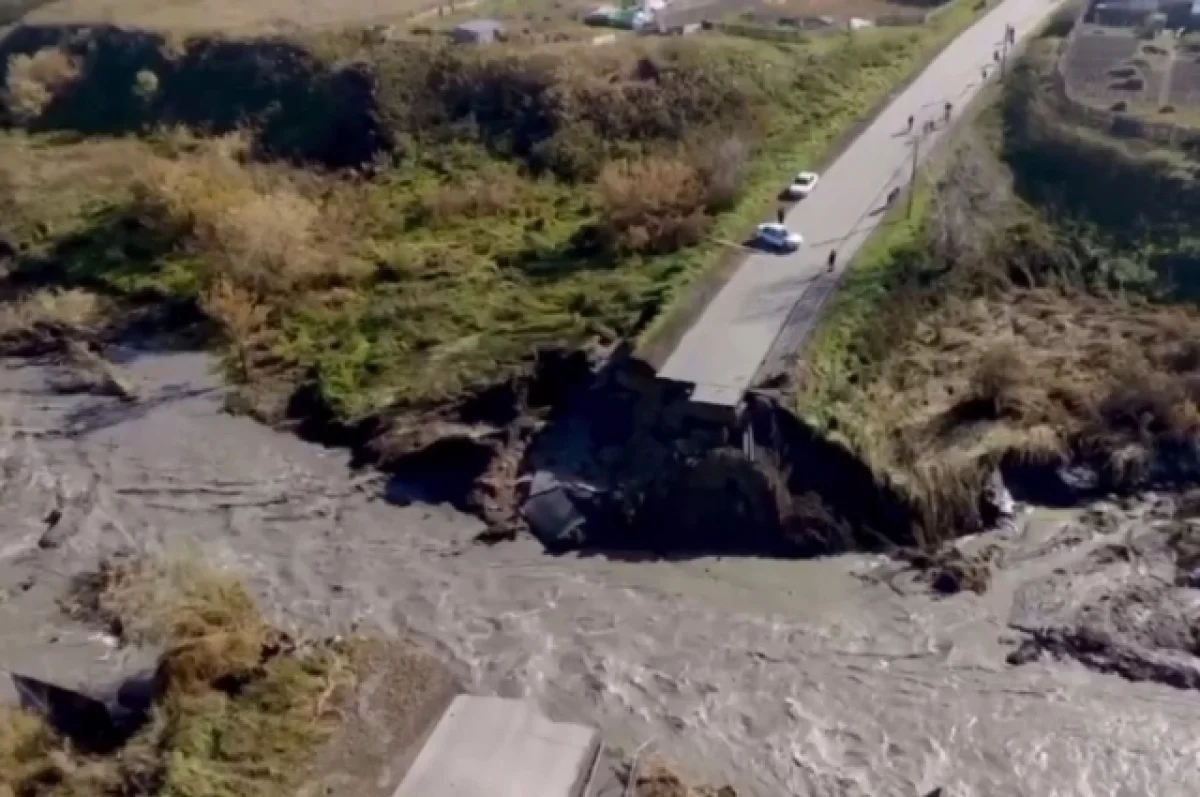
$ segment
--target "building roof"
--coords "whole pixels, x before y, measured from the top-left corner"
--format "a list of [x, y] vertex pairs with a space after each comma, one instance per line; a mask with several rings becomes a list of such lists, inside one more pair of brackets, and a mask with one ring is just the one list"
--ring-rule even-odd
[[1097, 4], [1096, 8], [1100, 10], [1107, 10], [1133, 12], [1152, 12], [1158, 10], [1160, 4], [1159, 0], [1105, 0]]
[[504, 25], [500, 21], [493, 19], [476, 19], [467, 21], [455, 26], [454, 31], [467, 31], [475, 33], [484, 34], [494, 33], [503, 31]]

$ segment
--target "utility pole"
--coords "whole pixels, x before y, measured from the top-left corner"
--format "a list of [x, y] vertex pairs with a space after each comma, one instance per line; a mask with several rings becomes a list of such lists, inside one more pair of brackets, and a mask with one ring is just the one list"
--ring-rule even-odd
[[912, 158], [910, 182], [908, 190], [906, 214], [907, 218], [911, 219], [918, 171], [919, 143], [922, 133], [914, 132], [911, 142], [912, 154]]
[[1015, 37], [1015, 29], [1010, 25], [1006, 25], [1002, 48], [1001, 50], [1000, 73], [1001, 82], [1003, 81], [1006, 71], [1007, 56], [1009, 51], [1010, 45], [1014, 43]]

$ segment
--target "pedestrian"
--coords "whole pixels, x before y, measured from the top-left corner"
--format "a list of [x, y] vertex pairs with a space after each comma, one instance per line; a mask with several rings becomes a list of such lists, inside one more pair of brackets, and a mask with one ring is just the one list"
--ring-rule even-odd
[[946, 101], [944, 109], [944, 118], [946, 122], [949, 122], [952, 112], [952, 104]]
[[831, 250], [828, 257], [828, 272], [831, 273], [833, 272], [835, 267], [837, 254], [835, 250]]
[[994, 60], [995, 64], [1000, 62], [1000, 54], [998, 50], [995, 50], [993, 56], [994, 54]]
[[912, 132], [914, 125], [914, 115], [909, 115], [907, 122], [907, 132]]
[[985, 82], [988, 77], [988, 67], [985, 65], [982, 69], [981, 74], [982, 74], [982, 78]]
[[777, 210], [777, 219], [778, 223], [782, 225], [784, 223], [785, 215], [785, 209], [783, 206], [779, 206]]

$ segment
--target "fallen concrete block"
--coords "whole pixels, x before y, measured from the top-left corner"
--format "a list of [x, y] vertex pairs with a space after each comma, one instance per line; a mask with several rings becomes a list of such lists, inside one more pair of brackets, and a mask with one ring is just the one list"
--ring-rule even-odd
[[490, 697], [459, 696], [449, 706], [393, 797], [582, 797], [599, 753], [599, 734], [595, 729], [580, 725], [551, 722], [530, 702]]

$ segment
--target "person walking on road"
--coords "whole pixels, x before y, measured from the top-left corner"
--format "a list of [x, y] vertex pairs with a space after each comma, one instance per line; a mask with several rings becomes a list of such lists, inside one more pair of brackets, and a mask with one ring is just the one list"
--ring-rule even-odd
[[782, 205], [777, 208], [777, 220], [780, 225], [784, 224], [785, 218], [785, 209]]
[[952, 112], [952, 103], [946, 101], [944, 108], [944, 120], [947, 124], [950, 120]]
[[914, 115], [909, 115], [907, 122], [907, 128], [906, 132], [911, 133], [913, 129], [914, 125]]
[[827, 272], [832, 273], [835, 267], [837, 254], [835, 250], [831, 250], [828, 257], [828, 265]]

